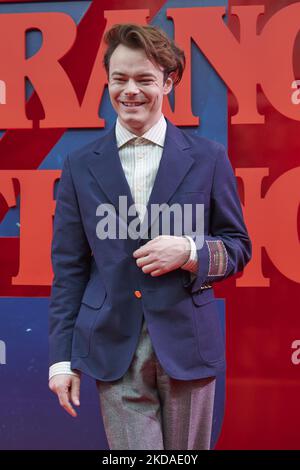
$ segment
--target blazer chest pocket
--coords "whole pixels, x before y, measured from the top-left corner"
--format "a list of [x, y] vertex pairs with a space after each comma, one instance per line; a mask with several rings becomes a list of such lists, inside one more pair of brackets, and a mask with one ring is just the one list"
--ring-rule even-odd
[[90, 349], [90, 345], [91, 337], [98, 315], [101, 315], [101, 311], [107, 294], [105, 288], [101, 282], [96, 282], [96, 280], [91, 280], [87, 285], [82, 298], [80, 307], [74, 328], [72, 348], [72, 355], [79, 357], [83, 357], [88, 356]]

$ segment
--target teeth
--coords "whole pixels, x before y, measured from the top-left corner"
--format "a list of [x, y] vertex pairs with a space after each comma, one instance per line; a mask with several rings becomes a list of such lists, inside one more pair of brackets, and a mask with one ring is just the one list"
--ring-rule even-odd
[[128, 107], [140, 106], [142, 103], [130, 103], [122, 102], [122, 104]]

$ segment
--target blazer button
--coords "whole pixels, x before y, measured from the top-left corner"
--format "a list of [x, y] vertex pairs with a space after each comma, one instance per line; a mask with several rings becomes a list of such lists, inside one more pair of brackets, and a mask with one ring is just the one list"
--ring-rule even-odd
[[141, 298], [142, 296], [142, 295], [141, 291], [137, 290], [133, 292], [135, 293], [133, 294], [137, 297], [135, 298]]

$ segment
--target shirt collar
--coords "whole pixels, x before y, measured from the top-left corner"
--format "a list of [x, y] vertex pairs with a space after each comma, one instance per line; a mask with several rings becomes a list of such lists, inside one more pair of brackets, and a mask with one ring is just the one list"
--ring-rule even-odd
[[[153, 125], [150, 129], [141, 136], [140, 135], [140, 139], [144, 138], [153, 143], [162, 147], [164, 146], [164, 142], [165, 138], [167, 124], [163, 113], [157, 123]], [[115, 129], [116, 140], [118, 149], [133, 139], [136, 139], [138, 136], [127, 129], [120, 123], [119, 118], [117, 118]]]

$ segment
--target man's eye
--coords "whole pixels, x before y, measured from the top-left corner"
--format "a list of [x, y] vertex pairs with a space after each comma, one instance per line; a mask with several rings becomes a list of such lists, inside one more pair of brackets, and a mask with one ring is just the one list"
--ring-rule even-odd
[[139, 82], [145, 85], [151, 84], [152, 82], [152, 80], [142, 80]]

